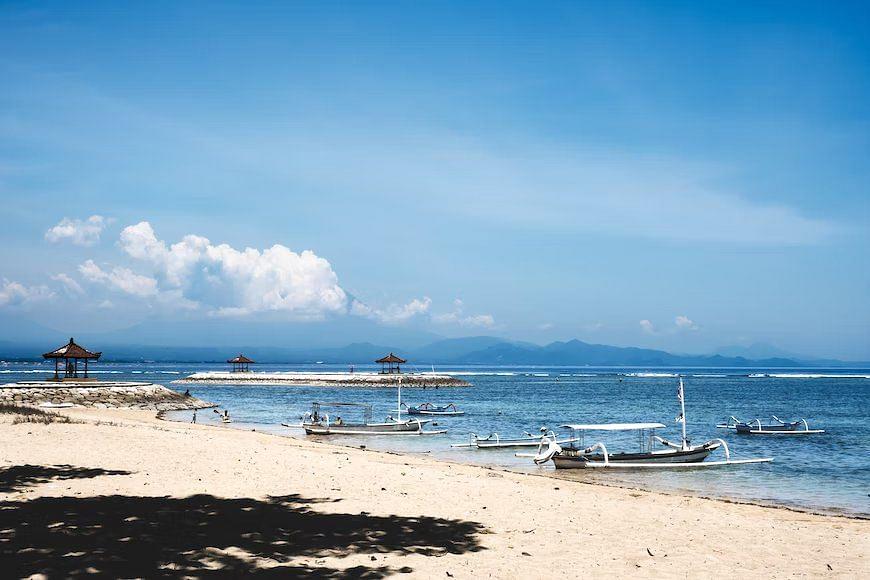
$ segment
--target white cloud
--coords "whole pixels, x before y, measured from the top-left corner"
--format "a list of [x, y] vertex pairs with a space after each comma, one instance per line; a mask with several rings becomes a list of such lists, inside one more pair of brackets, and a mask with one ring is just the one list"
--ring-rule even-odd
[[391, 305], [383, 309], [374, 308], [357, 300], [353, 300], [350, 309], [350, 313], [354, 315], [372, 319], [387, 324], [400, 324], [408, 321], [416, 316], [426, 314], [431, 306], [431, 299], [426, 296], [421, 299], [416, 298], [403, 305]]
[[697, 331], [700, 327], [691, 319], [684, 315], [679, 315], [675, 317], [673, 327], [668, 326], [662, 329], [656, 328], [654, 324], [649, 320], [643, 319], [639, 323], [642, 329], [646, 334], [667, 336], [686, 331]]
[[141, 297], [151, 297], [158, 295], [157, 283], [155, 279], [138, 274], [127, 268], [115, 267], [108, 271], [104, 270], [92, 260], [88, 260], [78, 267], [79, 272], [86, 280], [103, 285], [130, 295]]
[[0, 285], [0, 306], [19, 306], [50, 299], [55, 296], [53, 292], [45, 286], [25, 286], [18, 282], [6, 280], [5, 277]]
[[149, 222], [144, 221], [123, 229], [120, 238], [120, 246], [130, 257], [149, 263], [157, 276], [171, 289], [176, 289], [185, 300], [205, 303], [216, 316], [242, 316], [259, 312], [280, 311], [304, 318], [317, 318], [329, 313], [343, 313], [347, 311], [348, 298], [329, 262], [308, 250], [297, 253], [280, 244], [261, 250], [250, 248], [238, 250], [226, 244], [214, 245], [206, 238], [195, 235], [184, 236], [181, 241], [170, 245], [157, 238]]
[[684, 315], [678, 315], [675, 319], [675, 324], [678, 329], [687, 330], [698, 330], [699, 326], [691, 319]]
[[451, 312], [443, 314], [435, 315], [431, 318], [434, 322], [442, 324], [456, 324], [463, 327], [472, 327], [491, 328], [496, 324], [493, 316], [489, 314], [464, 315], [464, 305], [461, 299], [454, 299], [454, 308]]
[[45, 239], [50, 242], [57, 243], [67, 240], [76, 245], [85, 246], [91, 246], [97, 243], [103, 230], [110, 220], [98, 215], [93, 215], [85, 220], [76, 219], [72, 219], [65, 217], [57, 224], [48, 230], [45, 234]]
[[84, 294], [84, 290], [76, 280], [64, 273], [59, 273], [50, 277], [51, 279], [60, 282], [67, 293], [71, 295], [80, 295]]

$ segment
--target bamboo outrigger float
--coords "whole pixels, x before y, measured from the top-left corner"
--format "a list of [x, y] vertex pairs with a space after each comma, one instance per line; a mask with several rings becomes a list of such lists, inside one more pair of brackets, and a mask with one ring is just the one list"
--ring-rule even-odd
[[498, 433], [492, 433], [488, 436], [483, 438], [474, 433], [470, 433], [470, 439], [468, 443], [461, 443], [451, 444], [451, 448], [469, 448], [486, 449], [501, 448], [532, 447], [539, 446], [544, 437], [559, 444], [575, 443], [579, 439], [575, 437], [564, 437], [559, 439], [555, 433], [545, 427], [541, 427], [541, 435], [536, 436], [526, 432], [524, 437], [516, 438], [501, 438]]
[[[734, 430], [737, 434], [754, 435], [802, 435], [821, 434], [826, 432], [822, 429], [810, 429], [806, 420], [802, 419], [790, 422], [784, 421], [775, 416], [771, 416], [775, 423], [763, 424], [759, 418], [748, 422], [744, 422], [731, 415], [726, 423], [716, 425], [717, 428]], [[803, 429], [799, 428], [803, 424]]]
[[454, 403], [450, 403], [446, 405], [439, 406], [429, 402], [414, 406], [405, 405], [408, 414], [413, 415], [453, 416], [460, 416], [465, 414], [465, 412], [458, 409]]
[[[536, 464], [542, 465], [552, 460], [556, 469], [577, 468], [668, 469], [714, 467], [742, 464], [771, 462], [771, 458], [732, 459], [727, 443], [721, 439], [713, 439], [700, 445], [691, 445], [686, 433], [686, 426], [683, 381], [681, 377], [677, 394], [681, 407], [681, 414], [675, 419], [683, 425], [681, 443], [674, 443], [655, 435], [655, 430], [666, 426], [660, 423], [573, 424], [561, 426], [579, 435], [580, 445], [563, 448], [555, 439], [545, 435], [540, 438], [537, 454], [516, 454], [521, 457], [531, 457]], [[588, 431], [637, 431], [640, 447], [638, 452], [628, 452], [610, 453], [604, 443], [599, 442], [587, 447], [583, 447], [583, 435]], [[706, 457], [721, 447], [726, 455], [724, 460], [705, 462]], [[654, 449], [655, 442], [663, 445], [666, 449]]]

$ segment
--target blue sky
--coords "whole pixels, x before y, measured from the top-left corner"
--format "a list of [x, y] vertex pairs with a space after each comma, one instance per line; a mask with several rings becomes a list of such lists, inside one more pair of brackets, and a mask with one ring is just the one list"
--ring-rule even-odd
[[484, 3], [448, 2], [308, 3], [15, 3], [0, 4], [0, 109], [0, 312], [23, 324], [32, 322], [60, 331], [116, 331], [145, 321], [184, 320], [189, 326], [245, 323], [292, 325], [322, 336], [365, 321], [376, 339], [379, 332], [456, 336], [487, 334], [538, 342], [575, 337], [595, 342], [705, 353], [723, 345], [763, 342], [810, 355], [870, 360], [869, 331], [870, 46], [867, 8], [858, 3]]

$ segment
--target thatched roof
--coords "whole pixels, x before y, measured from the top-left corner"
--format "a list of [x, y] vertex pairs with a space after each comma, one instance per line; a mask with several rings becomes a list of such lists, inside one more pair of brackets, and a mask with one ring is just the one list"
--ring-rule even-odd
[[241, 354], [238, 355], [238, 356], [231, 359], [227, 360], [227, 363], [237, 364], [246, 363], [250, 364], [256, 362], [251, 359]]
[[374, 362], [383, 364], [392, 363], [403, 364], [407, 362], [406, 360], [399, 357], [390, 352], [388, 355], [377, 360]]
[[62, 358], [69, 359], [75, 358], [80, 359], [99, 359], [102, 353], [100, 352], [92, 352], [85, 349], [74, 342], [73, 338], [70, 338], [69, 343], [64, 345], [53, 351], [43, 354], [43, 357], [47, 359], [58, 359]]

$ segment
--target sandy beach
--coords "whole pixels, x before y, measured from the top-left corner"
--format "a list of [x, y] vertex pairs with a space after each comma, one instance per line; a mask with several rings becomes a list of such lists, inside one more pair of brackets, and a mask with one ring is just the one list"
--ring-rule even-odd
[[662, 577], [783, 576], [860, 578], [870, 576], [870, 521], [580, 483], [436, 461], [423, 455], [397, 455], [217, 427], [166, 422], [156, 419], [153, 411], [73, 409], [62, 411], [77, 423], [13, 424], [11, 415], [0, 415], [0, 492], [2, 569], [11, 576], [65, 577], [89, 572], [111, 577], [174, 575], [199, 577], [257, 573], [299, 577], [381, 577], [405, 573], [418, 578]]

